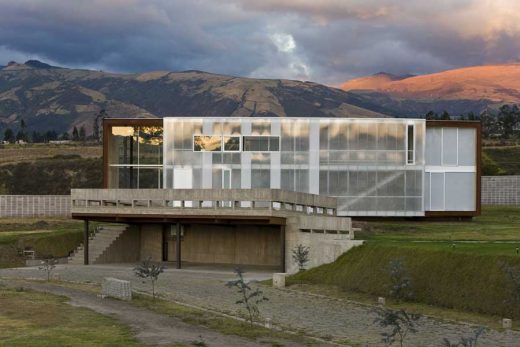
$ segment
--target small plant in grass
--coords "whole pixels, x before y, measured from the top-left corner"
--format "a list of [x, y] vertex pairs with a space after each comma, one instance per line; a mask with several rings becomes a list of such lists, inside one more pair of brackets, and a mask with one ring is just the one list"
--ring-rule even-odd
[[202, 336], [203, 335], [199, 335], [199, 339], [198, 340], [191, 343], [192, 346], [203, 347], [208, 347], [208, 345], [204, 340]]
[[443, 347], [477, 347], [478, 339], [482, 336], [485, 331], [485, 327], [479, 327], [474, 331], [473, 336], [467, 337], [461, 337], [459, 341], [454, 343], [453, 343], [449, 340], [446, 338], [443, 339]]
[[234, 280], [227, 282], [226, 286], [230, 288], [236, 288], [239, 295], [240, 295], [240, 299], [235, 302], [238, 305], [243, 305], [247, 312], [247, 319], [251, 326], [253, 326], [254, 320], [260, 316], [260, 312], [258, 306], [261, 302], [268, 301], [268, 298], [264, 296], [262, 291], [258, 288], [253, 290], [249, 284], [245, 282], [243, 275], [244, 273], [240, 268], [236, 268], [235, 272], [238, 278]]
[[506, 302], [506, 303], [510, 309], [510, 314], [516, 315], [520, 313], [520, 268], [512, 266], [504, 262], [500, 262], [499, 266], [504, 273], [509, 283], [510, 289], [510, 293]]
[[50, 281], [52, 272], [55, 268], [56, 266], [54, 265], [58, 262], [53, 258], [47, 258], [49, 259], [42, 260], [38, 269], [46, 273], [47, 281]]
[[302, 245], [302, 244], [297, 245], [292, 251], [292, 257], [298, 266], [299, 271], [301, 271], [305, 270], [306, 265], [309, 261], [310, 259], [309, 258], [310, 248]]
[[409, 313], [404, 310], [393, 310], [381, 307], [375, 309], [377, 317], [373, 322], [384, 328], [391, 328], [390, 332], [381, 333], [382, 339], [383, 342], [390, 346], [397, 342], [402, 347], [407, 336], [411, 333], [417, 333], [416, 323], [420, 318], [420, 314]]
[[390, 290], [389, 292], [390, 296], [398, 301], [401, 301], [413, 297], [412, 284], [406, 268], [402, 260], [400, 259], [392, 259], [389, 264], [389, 272]]
[[155, 301], [155, 284], [158, 279], [159, 275], [163, 272], [165, 268], [163, 265], [155, 263], [151, 261], [151, 257], [144, 261], [139, 265], [134, 268], [134, 272], [136, 276], [150, 281], [152, 286], [152, 296]]

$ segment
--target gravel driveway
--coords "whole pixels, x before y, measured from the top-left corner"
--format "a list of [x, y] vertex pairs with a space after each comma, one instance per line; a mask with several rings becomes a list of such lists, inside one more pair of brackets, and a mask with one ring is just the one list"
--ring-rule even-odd
[[[313, 296], [305, 293], [262, 287], [265, 295], [269, 298], [268, 302], [261, 304], [262, 317], [269, 317], [276, 324], [312, 335], [336, 341], [345, 341], [362, 346], [383, 346], [380, 335], [381, 329], [373, 324], [375, 317], [371, 307], [364, 305], [328, 298]], [[235, 277], [231, 271], [183, 270], [167, 269], [158, 282], [158, 291], [166, 298], [222, 312], [237, 312], [236, 293], [225, 286], [225, 282]], [[133, 276], [131, 265], [95, 265], [85, 266], [59, 265], [55, 270], [63, 280], [100, 283], [104, 277], [113, 277], [131, 281], [134, 289], [149, 291], [149, 286]], [[453, 342], [458, 341], [461, 336], [471, 336], [476, 327], [467, 324], [448, 322], [424, 317], [419, 320], [418, 333], [408, 336], [406, 346], [442, 346], [442, 338], [447, 338]], [[501, 332], [489, 329], [479, 341], [479, 346], [489, 346], [520, 347], [520, 332], [516, 331]], [[0, 277], [33, 278], [43, 278], [43, 274], [35, 268], [19, 268], [17, 269], [0, 269]], [[246, 279], [262, 279], [269, 278], [271, 274], [261, 273], [246, 273]]]

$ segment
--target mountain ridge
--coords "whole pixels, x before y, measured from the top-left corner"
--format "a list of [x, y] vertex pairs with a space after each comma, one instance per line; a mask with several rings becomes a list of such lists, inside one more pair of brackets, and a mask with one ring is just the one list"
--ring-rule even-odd
[[357, 95], [313, 82], [281, 79], [258, 79], [224, 75], [195, 70], [181, 72], [163, 71], [123, 74], [92, 70], [61, 68], [37, 61], [31, 61], [21, 64], [12, 62], [0, 72], [0, 128], [18, 127], [23, 118], [28, 130], [46, 131], [51, 129], [60, 132], [70, 131], [74, 127], [82, 126], [91, 131], [95, 116], [103, 109], [111, 117], [220, 116], [233, 116], [254, 117], [268, 116], [291, 117], [295, 116], [362, 117], [386, 117], [376, 105], [364, 105], [368, 102]]
[[379, 103], [395, 111], [401, 110], [404, 114], [416, 113], [420, 107], [423, 114], [431, 110], [439, 112], [446, 110], [456, 114], [461, 113], [465, 110], [479, 113], [487, 108], [495, 108], [503, 104], [515, 104], [520, 103], [520, 62], [505, 64], [495, 64], [465, 67], [428, 74], [395, 79], [390, 78], [391, 74], [381, 73], [349, 80], [341, 84], [340, 89], [363, 96], [368, 103], [372, 102]]

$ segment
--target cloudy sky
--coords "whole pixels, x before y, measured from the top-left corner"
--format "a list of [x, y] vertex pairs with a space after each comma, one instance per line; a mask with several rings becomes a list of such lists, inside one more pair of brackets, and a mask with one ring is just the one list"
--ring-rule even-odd
[[179, 71], [193, 69], [243, 76], [310, 80], [332, 85], [354, 77], [384, 71], [396, 74], [418, 74], [471, 65], [520, 61], [520, 0], [88, 0], [0, 0], [0, 66], [12, 60], [21, 62], [32, 58], [63, 66], [99, 69], [118, 72], [138, 72], [154, 70], [170, 70]]

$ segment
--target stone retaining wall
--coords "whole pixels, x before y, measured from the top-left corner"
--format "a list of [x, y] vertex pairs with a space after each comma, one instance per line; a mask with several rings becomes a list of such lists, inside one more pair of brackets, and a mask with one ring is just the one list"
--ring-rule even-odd
[[66, 217], [70, 216], [70, 212], [71, 200], [69, 195], [0, 195], [0, 218], [11, 217]]

